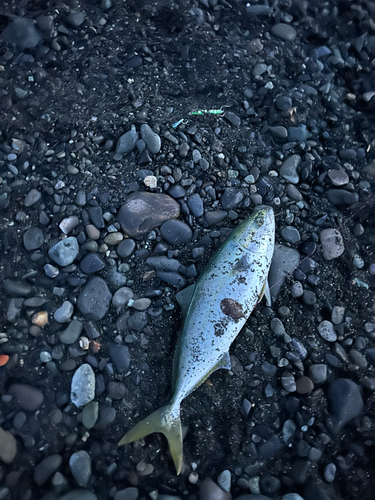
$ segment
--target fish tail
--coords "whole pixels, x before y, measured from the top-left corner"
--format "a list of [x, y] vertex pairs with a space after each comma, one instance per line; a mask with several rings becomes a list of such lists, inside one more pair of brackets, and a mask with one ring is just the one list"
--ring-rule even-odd
[[183, 445], [180, 412], [180, 408], [171, 404], [162, 407], [157, 410], [137, 424], [123, 436], [118, 445], [121, 446], [138, 440], [153, 433], [158, 432], [164, 434], [168, 441], [170, 451], [176, 470], [178, 476], [181, 472], [183, 457]]

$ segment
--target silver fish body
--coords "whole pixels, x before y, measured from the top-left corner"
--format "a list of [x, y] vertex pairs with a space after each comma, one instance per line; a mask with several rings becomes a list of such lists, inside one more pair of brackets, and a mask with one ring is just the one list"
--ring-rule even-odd
[[124, 436], [119, 444], [125, 444], [141, 438], [153, 432], [162, 432], [167, 437], [171, 453], [178, 474], [182, 466], [182, 439], [180, 413], [180, 406], [183, 399], [203, 383], [212, 372], [220, 368], [230, 368], [229, 348], [268, 288], [267, 279], [274, 249], [275, 225], [273, 210], [268, 207], [261, 209], [239, 225], [229, 236], [219, 248], [199, 278], [194, 289], [186, 315], [183, 330], [176, 350], [174, 372], [174, 390], [170, 404], [161, 408], [139, 423]]

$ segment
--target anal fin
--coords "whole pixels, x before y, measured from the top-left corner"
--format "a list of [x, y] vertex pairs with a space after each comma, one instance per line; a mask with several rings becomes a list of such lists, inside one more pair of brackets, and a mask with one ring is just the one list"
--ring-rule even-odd
[[266, 279], [264, 284], [259, 298], [259, 302], [261, 301], [264, 296], [266, 300], [266, 305], [269, 307], [271, 307], [272, 303], [270, 290], [269, 286], [268, 279]]
[[220, 358], [216, 364], [213, 371], [220, 369], [225, 369], [230, 370], [231, 368], [231, 362], [229, 352], [225, 352]]

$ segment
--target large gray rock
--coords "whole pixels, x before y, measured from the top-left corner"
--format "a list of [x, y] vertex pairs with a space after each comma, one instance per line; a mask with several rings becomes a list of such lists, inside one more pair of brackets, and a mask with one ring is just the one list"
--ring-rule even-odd
[[127, 235], [131, 237], [138, 237], [161, 225], [165, 221], [176, 218], [180, 215], [180, 205], [174, 199], [167, 195], [163, 194], [144, 192], [137, 192], [127, 197], [118, 214], [118, 219], [121, 224], [122, 228]]

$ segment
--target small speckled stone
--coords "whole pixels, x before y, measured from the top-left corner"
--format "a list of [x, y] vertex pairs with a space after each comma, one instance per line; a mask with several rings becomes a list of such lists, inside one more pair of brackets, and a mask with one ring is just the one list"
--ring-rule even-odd
[[78, 407], [82, 407], [94, 400], [95, 394], [95, 375], [92, 368], [89, 364], [85, 363], [78, 368], [75, 372], [72, 379], [71, 388], [71, 400], [73, 404]]
[[345, 249], [343, 239], [341, 233], [337, 229], [333, 228], [329, 228], [323, 230], [320, 234], [320, 239], [322, 246], [323, 256], [326, 261], [332, 260], [342, 255]]
[[320, 336], [325, 340], [329, 342], [335, 342], [337, 339], [337, 335], [334, 329], [334, 326], [330, 321], [324, 320], [318, 325], [318, 331]]

